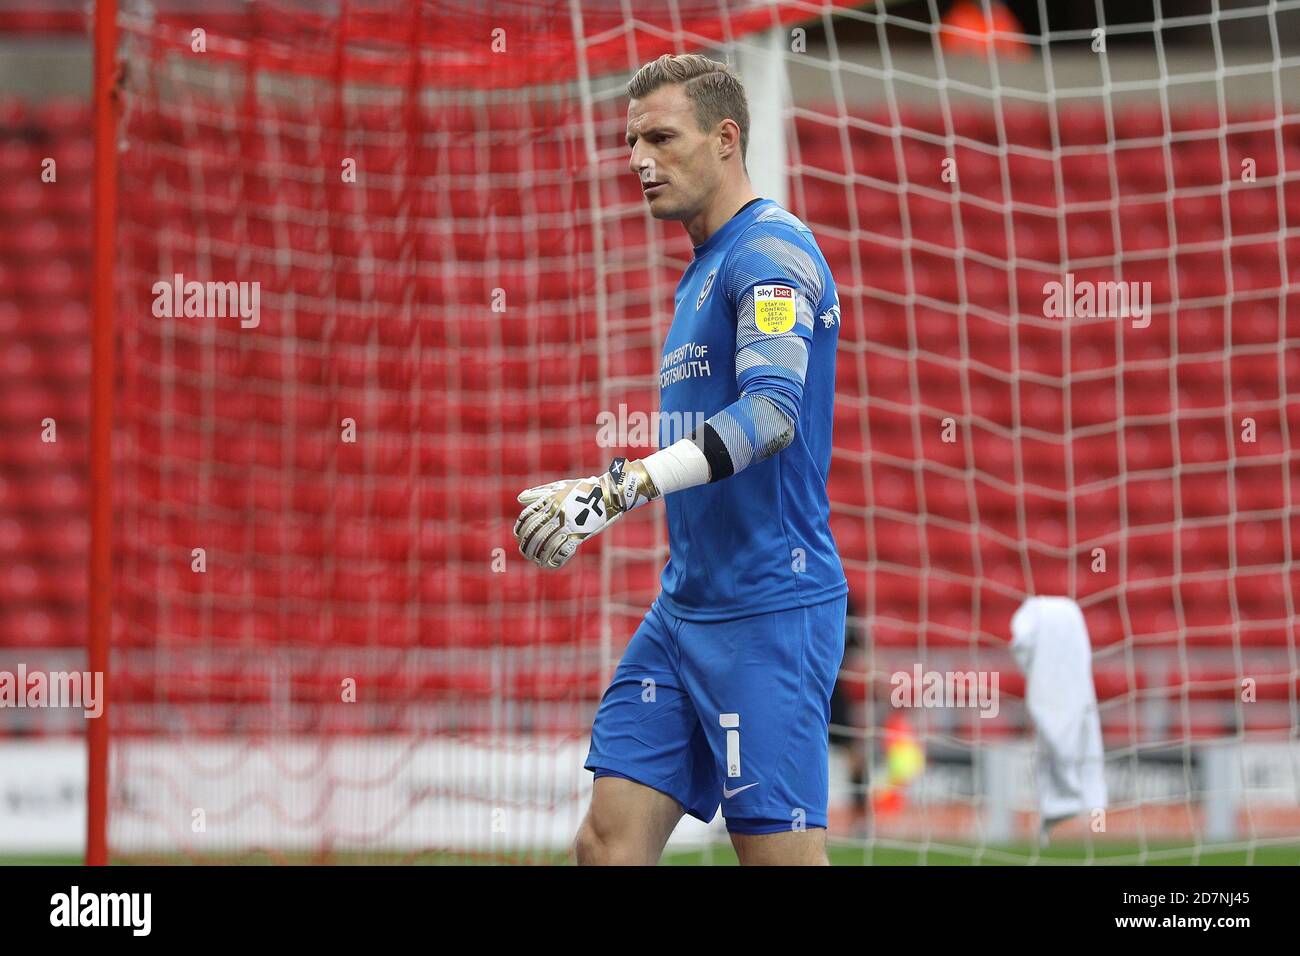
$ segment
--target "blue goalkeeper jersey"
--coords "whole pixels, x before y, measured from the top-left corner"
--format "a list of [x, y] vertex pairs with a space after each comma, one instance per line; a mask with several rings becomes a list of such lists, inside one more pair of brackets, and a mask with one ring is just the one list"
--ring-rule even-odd
[[836, 348], [840, 327], [839, 300], [832, 275], [808, 227], [772, 200], [752, 200], [701, 245], [677, 286], [673, 321], [663, 349], [660, 373], [660, 448], [709, 425], [711, 482], [665, 496], [671, 554], [661, 576], [661, 603], [676, 616], [690, 620], [724, 620], [825, 602], [847, 593], [847, 583], [829, 526], [828, 475], [831, 457]]

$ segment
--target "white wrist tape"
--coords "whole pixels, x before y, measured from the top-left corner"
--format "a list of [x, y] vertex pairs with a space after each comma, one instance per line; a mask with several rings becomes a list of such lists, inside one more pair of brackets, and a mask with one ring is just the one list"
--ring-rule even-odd
[[665, 495], [691, 487], [708, 483], [710, 476], [709, 464], [702, 450], [690, 439], [682, 438], [667, 448], [660, 450], [641, 460], [660, 494]]

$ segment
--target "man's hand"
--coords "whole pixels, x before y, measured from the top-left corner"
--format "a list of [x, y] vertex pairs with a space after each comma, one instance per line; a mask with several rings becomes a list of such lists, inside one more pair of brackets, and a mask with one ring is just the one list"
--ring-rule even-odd
[[514, 526], [514, 533], [521, 553], [541, 567], [558, 568], [567, 563], [582, 542], [608, 527], [626, 512], [659, 496], [643, 466], [638, 461], [627, 465], [625, 459], [616, 458], [607, 474], [581, 479], [568, 479], [530, 488], [519, 494], [517, 500], [525, 506]]

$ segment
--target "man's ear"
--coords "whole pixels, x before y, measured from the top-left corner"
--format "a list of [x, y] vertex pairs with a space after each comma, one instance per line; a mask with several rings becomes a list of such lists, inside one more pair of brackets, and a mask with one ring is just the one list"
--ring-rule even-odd
[[719, 129], [721, 148], [720, 158], [725, 160], [734, 152], [740, 151], [740, 139], [738, 125], [732, 120], [725, 119], [719, 122]]

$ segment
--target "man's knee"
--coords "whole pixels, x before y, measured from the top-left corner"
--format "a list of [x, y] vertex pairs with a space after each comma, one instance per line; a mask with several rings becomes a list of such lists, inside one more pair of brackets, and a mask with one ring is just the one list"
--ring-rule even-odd
[[641, 840], [636, 839], [630, 828], [624, 828], [622, 833], [608, 827], [603, 827], [589, 814], [580, 827], [576, 837], [574, 848], [577, 864], [583, 866], [652, 865], [657, 861], [648, 858]]
[[595, 779], [591, 806], [575, 838], [574, 851], [578, 865], [656, 865], [662, 853], [664, 845], [683, 812], [681, 806], [671, 797], [631, 780], [610, 776]]

